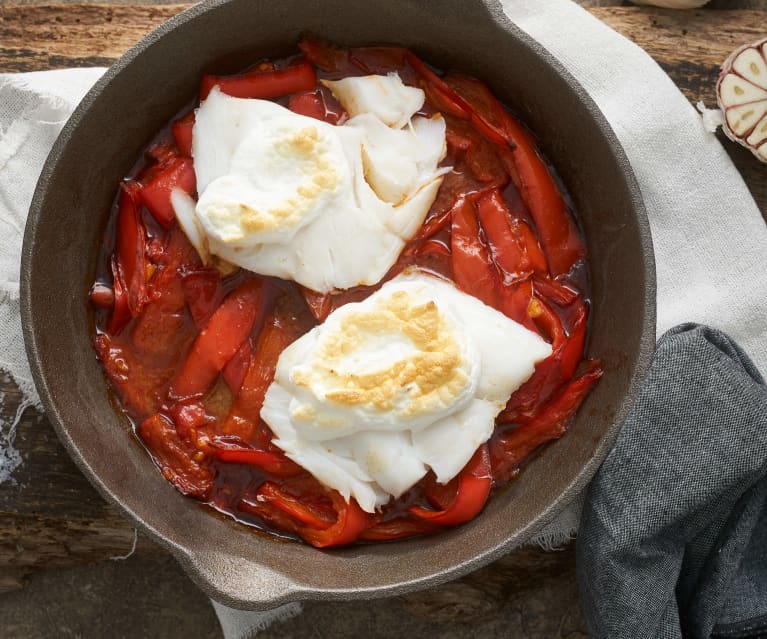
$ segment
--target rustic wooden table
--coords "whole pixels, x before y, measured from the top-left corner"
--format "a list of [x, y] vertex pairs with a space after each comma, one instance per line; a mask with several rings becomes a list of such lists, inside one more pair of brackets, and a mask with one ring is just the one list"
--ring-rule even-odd
[[[221, 636], [209, 605], [166, 553], [140, 534], [132, 557], [124, 561], [109, 561], [130, 552], [135, 531], [92, 488], [70, 460], [45, 417], [31, 408], [23, 414], [14, 443], [23, 460], [10, 481], [0, 484], [0, 613], [4, 637], [100, 636]], [[371, 637], [463, 637], [474, 636], [585, 637], [586, 633], [577, 602], [573, 547], [556, 552], [523, 548], [469, 576], [433, 590], [375, 603], [309, 604], [301, 618], [271, 627], [262, 637], [310, 637], [363, 635]], [[152, 28], [189, 5], [158, 3], [128, 4], [121, 0], [100, 4], [69, 3], [45, 4], [30, 0], [10, 5], [0, 0], [0, 72], [19, 72], [79, 66], [107, 66]], [[578, 0], [597, 17], [644, 48], [658, 61], [692, 103], [702, 100], [711, 108], [719, 64], [736, 46], [767, 34], [767, 0], [715, 0], [704, 9], [683, 12], [637, 7], [611, 0]], [[741, 172], [767, 221], [767, 168], [742, 148], [726, 141], [726, 148]], [[0, 412], [5, 419], [16, 413], [21, 397], [11, 380], [0, 375], [0, 390], [6, 394]]]

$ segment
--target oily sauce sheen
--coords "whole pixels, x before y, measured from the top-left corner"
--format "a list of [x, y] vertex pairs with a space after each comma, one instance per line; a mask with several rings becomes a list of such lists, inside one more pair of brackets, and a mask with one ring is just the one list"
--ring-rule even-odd
[[[121, 185], [108, 221], [98, 259], [96, 283], [91, 292], [96, 328], [93, 344], [111, 384], [138, 437], [165, 477], [179, 490], [248, 525], [323, 547], [366, 541], [382, 541], [430, 533], [469, 520], [482, 509], [490, 491], [506, 484], [541, 445], [564, 434], [577, 408], [602, 373], [596, 360], [582, 360], [589, 308], [585, 245], [570, 207], [532, 137], [480, 81], [461, 74], [438, 74], [409, 51], [396, 47], [339, 48], [310, 38], [298, 43], [302, 54], [281, 60], [263, 61], [235, 76], [204, 76], [200, 87], [203, 99], [214, 85], [233, 97], [268, 98], [298, 113], [340, 125], [348, 115], [319, 80], [397, 72], [405, 85], [422, 88], [427, 97], [419, 115], [443, 114], [446, 124], [447, 155], [440, 165], [451, 167], [421, 228], [380, 283], [324, 294], [311, 291], [293, 282], [257, 275], [216, 260], [206, 266], [179, 226], [167, 201], [172, 188], [180, 188], [196, 198], [191, 146], [195, 101], [157, 135]], [[543, 337], [552, 347], [552, 355], [538, 364], [532, 377], [513, 393], [488, 443], [483, 444], [460, 475], [445, 485], [438, 484], [431, 471], [409, 491], [374, 514], [365, 513], [286, 458], [271, 441], [274, 436], [258, 414], [280, 351], [346, 303], [364, 300], [384, 283], [412, 266], [440, 276]]]

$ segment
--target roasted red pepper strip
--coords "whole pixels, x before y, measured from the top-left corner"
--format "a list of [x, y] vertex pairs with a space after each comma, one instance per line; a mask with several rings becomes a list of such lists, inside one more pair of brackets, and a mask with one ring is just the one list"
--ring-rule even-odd
[[251, 439], [260, 420], [260, 413], [266, 391], [273, 380], [277, 361], [283, 350], [298, 337], [292, 327], [280, 317], [279, 313], [272, 313], [265, 320], [254, 349], [254, 355], [251, 357], [249, 367], [222, 429], [224, 435], [237, 435], [247, 442]]
[[550, 305], [537, 296], [533, 295], [528, 305], [528, 314], [538, 328], [538, 333], [552, 344], [552, 349], [555, 354], [565, 341], [566, 337], [565, 331], [560, 317]]
[[149, 172], [148, 176], [143, 183], [140, 193], [141, 200], [160, 224], [168, 229], [175, 219], [175, 211], [171, 202], [171, 193], [176, 187], [191, 195], [196, 192], [196, 177], [192, 160], [186, 157], [176, 157], [168, 162], [164, 167]]
[[560, 359], [561, 365], [561, 371], [563, 380], [567, 380], [571, 378], [583, 356], [584, 345], [585, 341], [588, 313], [586, 304], [581, 303], [578, 308], [577, 315], [566, 342], [562, 347]]
[[317, 81], [314, 69], [310, 63], [304, 61], [282, 69], [264, 72], [250, 72], [239, 75], [219, 76], [205, 75], [202, 80], [199, 99], [204, 100], [208, 95], [214, 86], [218, 86], [223, 93], [232, 97], [245, 98], [273, 98], [310, 90], [316, 87]]
[[97, 281], [92, 287], [89, 294], [90, 301], [97, 308], [108, 310], [113, 308], [115, 303], [115, 294], [113, 289]]
[[250, 367], [253, 354], [253, 349], [249, 340], [246, 339], [242, 344], [235, 355], [226, 364], [221, 373], [227, 385], [235, 396], [239, 393], [246, 375]]
[[538, 155], [530, 134], [520, 128], [520, 133], [515, 137], [518, 141], [511, 153], [518, 177], [518, 188], [536, 226], [542, 247], [546, 256], [551, 275], [557, 277], [567, 274], [577, 262], [585, 257], [585, 248], [571, 215], [556, 185], [543, 160]]
[[489, 450], [487, 444], [482, 444], [461, 472], [459, 476], [457, 492], [454, 500], [446, 509], [439, 511], [432, 511], [419, 507], [410, 507], [407, 512], [436, 524], [453, 526], [466, 522], [473, 518], [482, 510], [489, 494], [492, 483]]
[[[497, 417], [499, 422], [511, 421], [512, 422], [529, 421], [569, 377], [564, 376], [562, 370], [562, 355], [570, 344], [560, 317], [547, 302], [534, 295], [529, 300], [527, 310], [527, 320], [523, 322], [528, 328], [537, 332], [552, 345], [552, 355], [536, 365], [533, 375], [512, 394], [505, 409]], [[573, 356], [578, 348], [582, 351], [583, 341], [578, 344], [573, 344], [569, 357]], [[529, 281], [524, 284], [531, 285]]]
[[519, 225], [519, 230], [525, 247], [533, 269], [536, 274], [540, 274], [544, 276], [548, 276], [549, 270], [546, 258], [540, 246], [538, 239], [530, 226], [527, 222], [520, 220]]
[[136, 432], [152, 453], [164, 476], [183, 494], [204, 498], [210, 490], [212, 479], [212, 475], [208, 467], [196, 459], [203, 455], [192, 443], [181, 440], [176, 432], [174, 425], [159, 414], [154, 414], [140, 424]]
[[145, 252], [146, 236], [138, 200], [139, 185], [134, 182], [124, 182], [121, 186], [119, 201], [117, 240], [116, 251], [127, 295], [127, 303], [131, 316], [135, 317], [140, 314], [148, 299], [146, 282], [147, 266]]
[[407, 50], [401, 47], [389, 46], [372, 46], [370, 47], [359, 47], [350, 49], [349, 54], [350, 61], [368, 74], [384, 75], [391, 72], [398, 72], [404, 83], [408, 84], [406, 61]]
[[111, 335], [115, 335], [119, 334], [130, 319], [131, 315], [128, 305], [128, 296], [123, 274], [117, 256], [113, 256], [111, 262], [111, 266], [113, 278], [114, 302], [112, 313], [109, 324], [108, 330]]
[[303, 527], [299, 529], [299, 534], [305, 541], [318, 548], [350, 544], [357, 540], [361, 532], [370, 524], [371, 516], [363, 511], [353, 498], [347, 504], [340, 494], [335, 491], [330, 491], [330, 495], [333, 502], [333, 506], [337, 513], [337, 519], [334, 524], [323, 530], [317, 530], [313, 528]]
[[169, 411], [174, 422], [177, 433], [182, 439], [187, 437], [192, 430], [200, 427], [207, 423], [210, 419], [206, 413], [204, 405], [197, 400], [196, 402], [175, 404]]
[[320, 120], [332, 124], [337, 124], [343, 115], [343, 110], [338, 110], [330, 108], [326, 103], [323, 93], [321, 89], [314, 89], [316, 90], [291, 95], [288, 104], [288, 108], [295, 113]]
[[314, 38], [306, 38], [298, 43], [298, 46], [307, 60], [322, 70], [328, 72], [348, 71], [347, 67], [351, 66], [348, 49], [344, 49]]
[[214, 457], [222, 462], [243, 464], [257, 467], [264, 471], [276, 476], [292, 476], [304, 472], [301, 467], [283, 456], [268, 451], [246, 448], [218, 447], [214, 439], [211, 443]]
[[171, 127], [176, 144], [181, 154], [186, 157], [192, 157], [193, 128], [195, 121], [195, 111], [190, 111], [189, 113], [175, 121]]
[[301, 292], [312, 314], [319, 322], [323, 322], [333, 309], [332, 299], [330, 294], [326, 293], [320, 293], [312, 290], [305, 287], [301, 287]]
[[203, 330], [212, 315], [222, 302], [224, 295], [224, 290], [220, 282], [220, 274], [214, 269], [197, 269], [183, 274], [182, 284], [185, 300], [193, 320], [198, 330]]
[[489, 122], [479, 114], [472, 104], [468, 101], [442, 78], [441, 78], [416, 56], [408, 52], [408, 63], [420, 74], [424, 81], [424, 90], [429, 98], [435, 103], [440, 110], [459, 117], [470, 119], [473, 125], [489, 140], [497, 144], [503, 144], [507, 141], [502, 132], [497, 131]]
[[430, 239], [423, 242], [417, 250], [417, 255], [421, 256], [431, 254], [445, 256], [451, 256], [451, 249], [443, 242], [437, 239]]
[[536, 365], [533, 375], [512, 394], [505, 408], [497, 417], [497, 423], [509, 422], [518, 423], [527, 422], [535, 416], [562, 384], [561, 361], [555, 352], [550, 357]]
[[464, 102], [434, 71], [412, 52], [408, 52], [406, 58], [408, 62], [422, 78], [424, 83], [424, 90], [432, 103], [443, 113], [448, 113], [457, 117], [465, 119], [470, 117], [471, 112], [465, 108]]
[[432, 533], [441, 528], [440, 525], [426, 520], [416, 519], [409, 517], [397, 517], [397, 518], [379, 523], [365, 529], [360, 535], [358, 539], [368, 541], [384, 541], [398, 539], [418, 535]]
[[147, 416], [157, 410], [156, 403], [153, 397], [152, 388], [148, 388], [143, 379], [136, 379], [136, 368], [139, 368], [131, 351], [122, 347], [111, 335], [100, 333], [94, 339], [94, 346], [106, 374], [119, 396], [123, 406], [130, 411], [132, 416]]
[[519, 472], [520, 465], [540, 446], [563, 435], [566, 431], [570, 421], [593, 386], [602, 375], [598, 362], [592, 362], [591, 370], [574, 379], [546, 406], [542, 412], [530, 421], [504, 434], [493, 441], [493, 476], [497, 479], [507, 479]]
[[533, 294], [532, 282], [529, 280], [522, 280], [508, 286], [502, 287], [501, 292], [502, 298], [500, 310], [508, 317], [521, 324], [531, 330], [536, 330], [528, 313], [529, 304]]
[[215, 379], [218, 373], [235, 354], [250, 332], [260, 310], [262, 291], [261, 279], [253, 278], [247, 280], [225, 298], [196, 340], [186, 360], [172, 382], [169, 393], [172, 398], [188, 397], [203, 393]]
[[[236, 505], [236, 511], [256, 516], [260, 520], [258, 524], [260, 528], [264, 522], [275, 529], [283, 533], [299, 535], [299, 524], [291, 517], [268, 503], [245, 499], [241, 499]], [[227, 499], [218, 503], [224, 510], [230, 511], [230, 507]]]
[[269, 503], [303, 525], [320, 530], [327, 530], [334, 522], [332, 516], [318, 508], [313, 508], [308, 504], [303, 503], [300, 499], [283, 490], [276, 484], [272, 482], [264, 482], [258, 490], [256, 500]]
[[561, 306], [569, 306], [578, 299], [578, 293], [574, 290], [566, 285], [557, 281], [542, 277], [535, 277], [533, 281], [536, 292], [548, 300], [553, 302]]
[[475, 79], [462, 76], [448, 76], [442, 83], [458, 98], [457, 102], [474, 116], [472, 120], [484, 134], [491, 132], [488, 139], [507, 143], [512, 149], [499, 148], [503, 159], [507, 160], [507, 167], [536, 225], [553, 277], [568, 273], [574, 264], [585, 256], [585, 248], [561, 194], [545, 163], [539, 155], [533, 137], [503, 106], [484, 84]]
[[451, 211], [451, 248], [454, 279], [458, 288], [476, 297], [485, 303], [497, 309], [499, 302], [498, 273], [479, 234], [479, 227], [473, 204], [469, 199], [460, 199]]
[[493, 259], [500, 269], [512, 279], [505, 284], [509, 284], [515, 280], [523, 279], [532, 274], [532, 266], [520, 234], [518, 217], [512, 215], [501, 195], [498, 191], [493, 191], [477, 200], [476, 206], [479, 219], [487, 239]]

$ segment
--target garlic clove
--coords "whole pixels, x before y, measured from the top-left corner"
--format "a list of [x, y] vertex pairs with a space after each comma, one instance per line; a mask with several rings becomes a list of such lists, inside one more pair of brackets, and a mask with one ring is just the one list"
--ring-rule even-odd
[[767, 47], [767, 42], [760, 49], [748, 47], [732, 61], [732, 69], [742, 77], [748, 77], [753, 84], [767, 90], [767, 63], [765, 60], [765, 50]]
[[746, 140], [749, 144], [755, 147], [758, 147], [767, 141], [767, 115], [760, 120]]
[[724, 62], [717, 86], [717, 101], [724, 114], [723, 130], [729, 138], [751, 150], [757, 158], [767, 162], [767, 37], [757, 42], [739, 47]]
[[725, 124], [729, 127], [730, 131], [740, 139], [749, 134], [767, 111], [767, 99], [761, 103], [748, 103], [731, 107], [725, 110]]
[[734, 73], [730, 73], [722, 78], [719, 89], [729, 103], [738, 105], [750, 103], [767, 98], [767, 90], [761, 88], [745, 79], [741, 75]]

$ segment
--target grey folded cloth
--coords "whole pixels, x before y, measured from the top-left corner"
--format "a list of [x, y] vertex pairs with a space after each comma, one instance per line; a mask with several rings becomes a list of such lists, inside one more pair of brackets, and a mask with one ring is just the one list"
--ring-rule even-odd
[[743, 351], [722, 332], [690, 323], [671, 330], [660, 339], [650, 372], [615, 446], [590, 487], [577, 540], [577, 565], [585, 615], [593, 637], [662, 638], [767, 637], [767, 388], [762, 377]]

